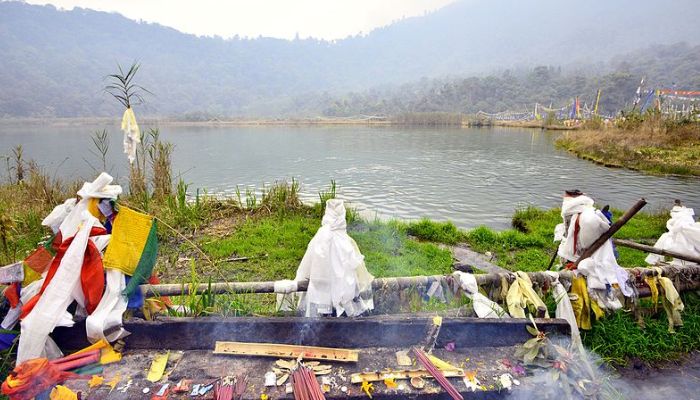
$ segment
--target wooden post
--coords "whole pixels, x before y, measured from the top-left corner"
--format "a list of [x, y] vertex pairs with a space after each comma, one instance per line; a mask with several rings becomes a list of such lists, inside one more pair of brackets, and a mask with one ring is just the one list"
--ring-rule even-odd
[[629, 240], [617, 239], [612, 239], [616, 245], [630, 248], [646, 252], [660, 255], [673, 257], [682, 260], [694, 263], [700, 264], [700, 257], [683, 254], [672, 251], [660, 249], [650, 246], [634, 242]]
[[618, 220], [610, 226], [610, 228], [605, 232], [592, 244], [586, 249], [584, 251], [574, 264], [576, 267], [583, 260], [590, 257], [618, 231], [623, 226], [638, 212], [647, 204], [646, 200], [643, 197]]

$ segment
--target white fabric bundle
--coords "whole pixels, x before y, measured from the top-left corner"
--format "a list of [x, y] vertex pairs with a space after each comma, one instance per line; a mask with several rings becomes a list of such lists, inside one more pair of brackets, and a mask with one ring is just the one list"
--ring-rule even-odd
[[[127, 297], [122, 294], [126, 288], [125, 275], [121, 271], [114, 269], [108, 269], [106, 272], [106, 288], [104, 293], [102, 299], [95, 310], [86, 320], [86, 327], [88, 339], [92, 344], [102, 339], [112, 342], [128, 335], [128, 332], [122, 328], [122, 315], [126, 310], [128, 302]], [[104, 332], [110, 332], [106, 336]]]
[[572, 343], [577, 346], [581, 345], [581, 341], [580, 334], [576, 320], [576, 318], [567, 290], [559, 280], [559, 274], [552, 271], [546, 271], [546, 274], [551, 278], [550, 282], [552, 286], [552, 293], [557, 304], [557, 307], [555, 313], [555, 318], [564, 319], [569, 323], [571, 331]]
[[298, 308], [304, 311], [306, 316], [329, 315], [335, 310], [337, 316], [344, 314], [352, 317], [374, 308], [371, 285], [373, 277], [366, 269], [364, 258], [354, 240], [347, 234], [345, 217], [346, 211], [342, 200], [333, 199], [326, 201], [326, 208], [321, 226], [309, 244], [306, 252], [298, 268], [295, 281], [309, 281], [307, 292], [301, 295]]
[[[98, 250], [102, 251], [109, 242], [109, 234], [96, 238], [89, 237], [93, 226], [101, 226], [100, 222], [88, 211], [88, 204], [91, 198], [106, 198], [115, 199], [123, 191], [119, 185], [110, 185], [113, 179], [110, 175], [103, 172], [91, 183], [86, 182], [77, 194], [82, 197], [78, 203], [67, 201], [55, 209], [45, 220], [47, 226], [58, 226], [63, 240], [75, 237], [65, 253], [53, 278], [32, 310], [21, 323], [21, 332], [17, 358], [18, 362], [48, 354], [46, 350], [53, 347], [48, 337], [56, 326], [72, 326], [73, 318], [66, 310], [74, 300], [79, 304], [78, 313], [86, 305], [80, 282], [81, 272], [88, 240], [93, 240]], [[110, 305], [123, 300], [121, 294], [109, 289], [103, 296], [98, 308], [114, 311], [119, 308]], [[116, 325], [114, 313], [107, 312], [92, 318], [92, 327], [111, 328]], [[26, 301], [39, 291], [43, 279], [23, 289], [21, 295], [21, 300]], [[93, 336], [99, 336], [94, 328], [91, 332]], [[121, 312], [118, 317], [121, 325]], [[112, 288], [119, 285], [112, 284]]]
[[131, 108], [127, 108], [124, 113], [121, 124], [121, 129], [124, 133], [123, 143], [124, 149], [124, 153], [126, 153], [130, 164], [133, 163], [136, 157], [137, 144], [141, 142], [140, 130], [136, 120], [135, 114]]
[[56, 206], [49, 215], [44, 218], [41, 225], [51, 228], [54, 233], [57, 233], [61, 224], [70, 213], [75, 206], [77, 201], [77, 198], [71, 198], [66, 200], [63, 204]]
[[58, 324], [65, 311], [74, 299], [72, 295], [75, 289], [80, 283], [80, 273], [91, 228], [98, 221], [88, 212], [84, 210], [83, 223], [61, 261], [55, 275], [31, 312], [21, 321], [21, 332], [16, 362], [20, 363], [30, 359], [42, 357], [47, 342], [48, 336]]
[[[666, 225], [669, 231], [661, 235], [654, 247], [663, 250], [672, 251], [690, 256], [700, 257], [700, 223], [694, 221], [694, 209], [681, 206], [674, 206], [671, 211], [671, 216]], [[644, 259], [648, 263], [654, 265], [662, 261], [664, 257], [660, 255], [650, 254]], [[673, 259], [672, 264], [677, 266], [696, 265], [693, 263], [677, 259]]]
[[[604, 215], [593, 207], [594, 202], [591, 198], [582, 195], [574, 198], [564, 198], [562, 206], [562, 216], [565, 220], [571, 218], [565, 236], [561, 238], [561, 242], [558, 249], [558, 255], [570, 261], [576, 261], [583, 250], [589, 247], [605, 232], [609, 229], [610, 223]], [[589, 290], [608, 290], [613, 284], [618, 284], [623, 294], [628, 297], [633, 295], [633, 290], [627, 285], [628, 273], [622, 268], [617, 263], [611, 241], [607, 241], [590, 257], [578, 263], [578, 272], [586, 276]], [[560, 236], [556, 234], [564, 231], [564, 224], [560, 224], [555, 230], [555, 239]], [[578, 221], [579, 228], [575, 250], [574, 243], [575, 229]]]
[[477, 283], [474, 275], [456, 270], [453, 275], [459, 283], [460, 287], [464, 291], [466, 296], [472, 300], [473, 309], [479, 318], [508, 318], [510, 317], [501, 306], [489, 299], [479, 292]]

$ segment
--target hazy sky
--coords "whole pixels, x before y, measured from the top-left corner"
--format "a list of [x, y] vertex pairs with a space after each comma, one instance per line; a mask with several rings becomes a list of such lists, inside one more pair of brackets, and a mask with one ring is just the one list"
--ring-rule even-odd
[[76, 6], [104, 11], [115, 11], [129, 18], [159, 23], [189, 33], [230, 37], [235, 35], [255, 37], [259, 35], [282, 38], [292, 38], [298, 33], [302, 38], [309, 37], [336, 39], [363, 32], [367, 33], [374, 28], [386, 25], [404, 17], [420, 15], [451, 3], [456, 0], [48, 0], [26, 0], [33, 4], [52, 4], [59, 8], [71, 9]]

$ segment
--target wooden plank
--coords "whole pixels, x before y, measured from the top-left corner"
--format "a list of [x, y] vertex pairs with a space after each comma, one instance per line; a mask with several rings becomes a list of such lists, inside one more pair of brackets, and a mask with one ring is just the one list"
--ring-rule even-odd
[[[409, 379], [414, 377], [429, 378], [434, 378], [427, 370], [421, 369], [416, 370], [387, 370], [368, 372], [355, 373], [351, 375], [351, 382], [354, 383], [382, 381], [386, 379]], [[461, 369], [453, 369], [449, 370], [440, 370], [445, 377], [463, 377], [465, 372]]]
[[310, 346], [263, 343], [231, 342], [223, 342], [217, 341], [215, 345], [214, 354], [241, 355], [283, 358], [290, 358], [295, 359], [300, 358], [314, 360], [324, 360], [344, 362], [358, 362], [359, 350]]

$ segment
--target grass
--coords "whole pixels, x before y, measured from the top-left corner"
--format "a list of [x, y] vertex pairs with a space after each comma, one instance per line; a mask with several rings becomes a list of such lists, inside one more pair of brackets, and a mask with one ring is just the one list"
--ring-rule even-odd
[[[195, 284], [219, 281], [248, 281], [292, 279], [311, 239], [319, 227], [323, 210], [322, 201], [335, 197], [337, 185], [332, 181], [328, 190], [319, 193], [319, 203], [309, 206], [299, 200], [300, 185], [297, 181], [279, 182], [259, 190], [247, 187], [245, 196], [224, 200], [214, 198], [198, 190], [192, 191], [185, 182], [179, 181], [170, 192], [167, 177], [159, 182], [151, 180], [151, 185], [120, 199], [120, 203], [148, 212], [159, 220], [160, 254], [156, 270], [163, 282]], [[498, 232], [482, 226], [468, 231], [459, 230], [452, 223], [423, 220], [411, 222], [361, 220], [350, 207], [348, 211], [348, 232], [358, 243], [370, 272], [376, 277], [447, 274], [452, 272], [452, 254], [443, 245], [467, 244], [476, 251], [492, 253], [494, 263], [511, 270], [535, 271], [545, 269], [556, 247], [552, 239], [553, 227], [561, 221], [558, 209], [546, 210], [528, 207], [516, 211], [513, 217], [513, 228]], [[0, 258], [7, 263], [21, 259], [50, 233], [40, 223], [55, 205], [77, 192], [78, 184], [54, 179], [22, 155], [19, 167], [7, 171], [19, 175], [0, 185]], [[584, 334], [586, 344], [606, 359], [619, 362], [634, 357], [647, 361], [654, 361], [699, 348], [700, 326], [698, 296], [686, 295], [685, 326], [673, 335], [667, 334], [665, 315], [648, 316], [645, 331], [638, 328], [626, 313], [616, 313], [596, 324], [593, 330]], [[173, 296], [176, 307], [168, 311], [173, 316], [196, 316], [214, 314], [229, 316], [274, 314], [275, 296], [250, 294], [209, 294]], [[616, 236], [641, 241], [654, 240], [664, 232], [667, 214], [639, 213]], [[401, 294], [401, 312], [452, 312], [468, 304], [464, 298], [448, 296], [446, 303], [433, 299], [426, 300], [414, 289]], [[620, 247], [620, 264], [627, 267], [643, 266], [645, 253]], [[151, 170], [168, 171], [169, 148], [159, 155], [153, 154]], [[3, 362], [0, 379], [10, 366]], [[247, 261], [228, 261], [238, 257], [248, 257]], [[618, 219], [623, 212], [615, 209], [614, 214]], [[11, 354], [2, 354], [3, 360], [11, 359]]]
[[668, 360], [696, 350], [700, 349], [700, 294], [691, 292], [682, 295], [686, 310], [682, 313], [684, 325], [675, 329], [676, 333], [670, 334], [664, 312], [660, 311], [659, 315], [652, 315], [644, 317], [645, 329], [639, 327], [630, 313], [619, 311], [594, 324], [592, 330], [586, 332], [582, 330], [582, 338], [586, 347], [597, 353], [607, 361], [619, 365], [625, 365], [629, 359], [637, 359], [650, 363]]
[[647, 114], [643, 116], [632, 114], [626, 121], [619, 123], [617, 127], [606, 129], [587, 129], [563, 134], [556, 142], [557, 146], [570, 151], [580, 157], [611, 167], [622, 167], [657, 174], [691, 175], [700, 177], [700, 123], [694, 120], [676, 121], [666, 120], [656, 114]]

